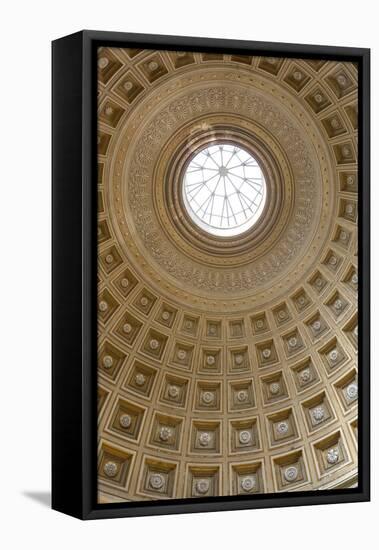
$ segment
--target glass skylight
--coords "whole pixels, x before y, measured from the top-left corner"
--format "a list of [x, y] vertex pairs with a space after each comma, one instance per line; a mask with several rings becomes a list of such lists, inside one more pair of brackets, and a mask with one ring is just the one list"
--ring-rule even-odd
[[183, 197], [186, 208], [191, 218], [199, 227], [213, 235], [228, 237], [243, 233], [257, 222], [263, 210], [266, 199], [266, 186], [264, 176], [257, 162], [249, 152], [240, 146], [229, 144], [214, 144], [206, 147], [196, 154], [189, 163], [184, 176], [183, 187]]

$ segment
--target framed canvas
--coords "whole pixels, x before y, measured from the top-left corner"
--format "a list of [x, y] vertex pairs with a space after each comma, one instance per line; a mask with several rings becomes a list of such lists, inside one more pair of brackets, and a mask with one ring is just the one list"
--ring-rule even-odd
[[369, 454], [369, 347], [369, 49], [84, 31], [53, 41], [53, 414], [52, 485], [53, 508], [83, 519], [363, 501], [369, 500], [370, 459]]

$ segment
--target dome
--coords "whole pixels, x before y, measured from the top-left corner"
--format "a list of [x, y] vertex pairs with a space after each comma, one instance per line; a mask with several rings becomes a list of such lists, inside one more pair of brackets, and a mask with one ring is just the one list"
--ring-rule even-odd
[[348, 62], [102, 47], [98, 53], [98, 420], [99, 450], [98, 491], [100, 503], [318, 490], [351, 487], [357, 482], [357, 353], [358, 331], [357, 302], [357, 66]]

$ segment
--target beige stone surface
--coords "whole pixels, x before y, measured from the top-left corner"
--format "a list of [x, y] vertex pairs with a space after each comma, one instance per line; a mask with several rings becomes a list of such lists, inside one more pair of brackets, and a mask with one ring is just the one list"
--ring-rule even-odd
[[[357, 474], [357, 70], [353, 64], [326, 61], [107, 48], [98, 51], [98, 286], [99, 502], [106, 502], [325, 489], [354, 486]], [[265, 175], [268, 201], [259, 222], [243, 235], [223, 240], [209, 235], [194, 225], [187, 213], [181, 195], [182, 176], [188, 159], [205, 144], [224, 141], [242, 144], [255, 156]]]

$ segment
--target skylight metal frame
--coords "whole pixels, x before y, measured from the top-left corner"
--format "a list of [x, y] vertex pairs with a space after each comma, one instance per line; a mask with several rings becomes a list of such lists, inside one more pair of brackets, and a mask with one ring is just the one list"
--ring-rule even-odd
[[188, 164], [184, 174], [182, 187], [183, 201], [190, 216], [194, 223], [207, 232], [218, 237], [226, 237], [239, 235], [253, 227], [259, 219], [266, 203], [267, 194], [265, 177], [257, 161], [252, 154], [239, 144], [235, 143], [225, 143], [218, 141], [207, 145], [195, 154]]

